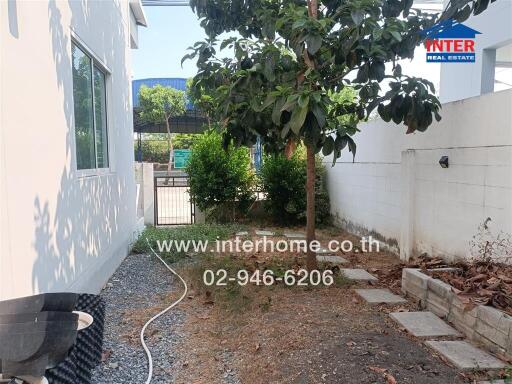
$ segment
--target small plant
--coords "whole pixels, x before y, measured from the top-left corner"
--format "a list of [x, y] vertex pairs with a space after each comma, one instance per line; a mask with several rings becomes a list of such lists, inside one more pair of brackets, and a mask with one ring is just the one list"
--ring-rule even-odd
[[254, 198], [254, 191], [255, 175], [251, 169], [249, 153], [246, 148], [235, 148], [229, 144], [227, 149], [223, 149], [222, 137], [220, 133], [212, 130], [201, 135], [193, 146], [189, 162], [186, 170], [190, 178], [190, 193], [197, 205], [202, 211], [209, 212], [210, 216], [219, 221], [235, 220], [238, 211], [245, 212]]
[[265, 204], [269, 211], [273, 219], [281, 224], [290, 224], [299, 221], [305, 210], [305, 195], [304, 186], [306, 178], [305, 169], [303, 162], [296, 153], [288, 160], [283, 154], [273, 155], [269, 155], [265, 157], [260, 173], [262, 188], [266, 196], [266, 200]]
[[512, 236], [511, 234], [500, 231], [496, 234], [492, 232], [491, 225], [492, 220], [489, 216], [486, 220], [479, 225], [477, 234], [475, 234], [470, 242], [471, 255], [470, 256], [471, 260], [475, 262], [486, 262], [509, 263], [512, 261]]

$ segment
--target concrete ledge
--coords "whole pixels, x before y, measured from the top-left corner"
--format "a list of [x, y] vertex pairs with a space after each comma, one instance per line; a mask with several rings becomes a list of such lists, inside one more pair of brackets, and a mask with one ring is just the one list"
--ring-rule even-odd
[[431, 277], [423, 273], [418, 269], [404, 268], [402, 275], [402, 290], [404, 294], [417, 300], [422, 307], [449, 321], [469, 339], [481, 343], [494, 352], [500, 352], [512, 358], [512, 317], [502, 311], [492, 307], [480, 305], [470, 309], [456, 296], [454, 288], [440, 280]]

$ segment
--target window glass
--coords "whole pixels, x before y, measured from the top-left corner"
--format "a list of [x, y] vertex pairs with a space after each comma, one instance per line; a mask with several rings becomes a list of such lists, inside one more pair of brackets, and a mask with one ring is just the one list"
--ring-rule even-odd
[[96, 148], [97, 168], [104, 168], [108, 167], [108, 150], [107, 127], [106, 104], [105, 74], [100, 69], [94, 66], [94, 92], [95, 114], [95, 130]]
[[73, 83], [74, 111], [75, 129], [77, 168], [78, 170], [96, 168], [95, 159], [94, 130], [92, 84], [91, 60], [82, 50], [73, 44], [72, 49]]

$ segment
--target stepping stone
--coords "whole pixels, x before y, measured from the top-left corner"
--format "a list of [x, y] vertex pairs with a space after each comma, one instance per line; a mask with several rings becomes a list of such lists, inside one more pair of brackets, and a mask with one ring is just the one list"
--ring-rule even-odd
[[506, 367], [506, 364], [486, 352], [479, 349], [464, 341], [427, 341], [424, 343], [442, 355], [459, 369], [466, 370], [482, 369], [487, 370], [502, 369]]
[[377, 281], [378, 279], [374, 276], [368, 273], [366, 270], [362, 269], [340, 269], [341, 273], [345, 277], [350, 280], [363, 281]]
[[306, 235], [302, 233], [296, 232], [285, 232], [284, 235], [285, 237], [293, 239], [305, 239], [306, 237]]
[[406, 302], [406, 300], [400, 296], [394, 294], [390, 291], [386, 289], [355, 289], [356, 293], [362, 297], [365, 301], [371, 304], [390, 303], [390, 304], [401, 303]]
[[457, 331], [431, 312], [397, 312], [389, 314], [392, 318], [406, 329], [410, 333], [417, 337], [427, 337], [450, 336], [461, 336]]
[[317, 262], [327, 262], [335, 264], [339, 264], [348, 263], [349, 261], [342, 257], [334, 255], [317, 255], [316, 258]]
[[261, 236], [274, 236], [274, 232], [266, 230], [257, 230], [255, 231], [256, 235]]
[[478, 384], [512, 384], [512, 379], [505, 380], [503, 379], [497, 379], [499, 380], [485, 381], [478, 382]]
[[248, 231], [239, 231], [241, 232], [237, 232], [236, 234], [237, 238], [239, 236], [248, 236], [249, 232], [248, 234]]

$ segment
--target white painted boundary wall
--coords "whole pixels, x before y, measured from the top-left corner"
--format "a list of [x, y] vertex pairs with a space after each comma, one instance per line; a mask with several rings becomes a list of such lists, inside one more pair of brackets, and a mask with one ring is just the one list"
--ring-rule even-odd
[[[449, 259], [466, 258], [470, 251], [470, 241], [477, 232], [479, 224], [490, 216], [494, 231], [512, 232], [512, 90], [500, 92], [454, 102], [443, 105], [441, 122], [433, 124], [426, 133], [405, 134], [405, 126], [386, 123], [379, 119], [359, 126], [361, 132], [356, 135], [357, 155], [353, 164], [351, 154], [345, 151], [333, 168], [329, 158], [325, 158], [332, 212], [339, 224], [360, 233], [376, 233], [390, 245], [399, 247], [402, 259], [425, 252], [431, 255], [439, 255]], [[442, 169], [438, 162], [442, 155], [449, 156], [450, 168]]]

